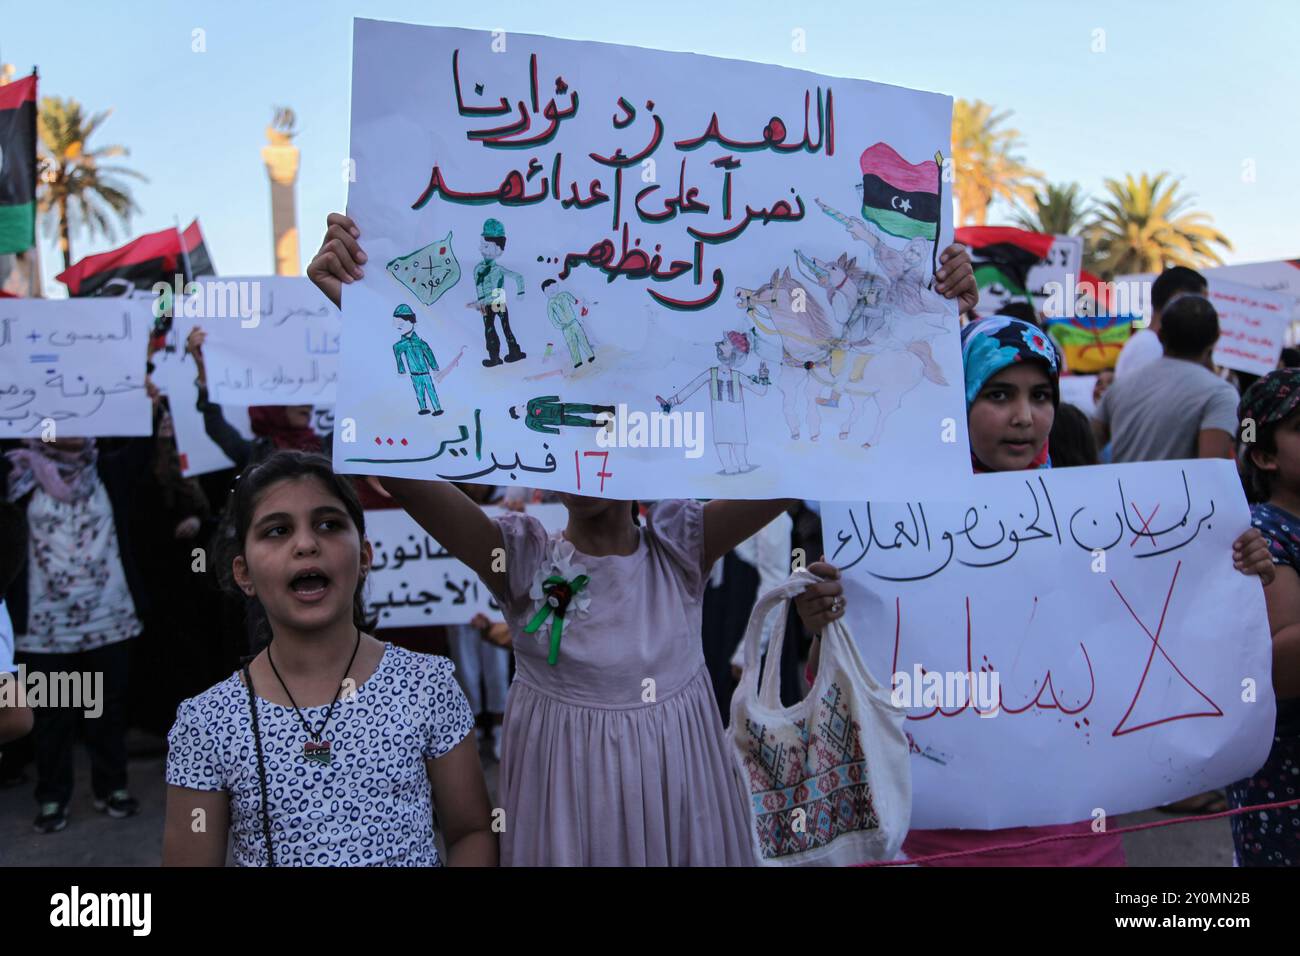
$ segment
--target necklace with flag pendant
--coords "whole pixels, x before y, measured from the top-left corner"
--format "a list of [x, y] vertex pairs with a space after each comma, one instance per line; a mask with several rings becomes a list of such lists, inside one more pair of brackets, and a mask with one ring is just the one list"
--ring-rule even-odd
[[310, 763], [315, 763], [327, 766], [332, 762], [331, 745], [329, 740], [310, 740], [304, 741], [302, 752], [305, 759]]
[[332, 762], [331, 742], [321, 737], [333, 714], [345, 683], [355, 661], [360, 641], [360, 633], [358, 627], [353, 651], [344, 676], [325, 716], [314, 730], [302, 714], [292, 695], [274, 663], [270, 646], [267, 647], [267, 658], [272, 670], [280, 682], [309, 738], [303, 743], [302, 756], [308, 762], [328, 767]]

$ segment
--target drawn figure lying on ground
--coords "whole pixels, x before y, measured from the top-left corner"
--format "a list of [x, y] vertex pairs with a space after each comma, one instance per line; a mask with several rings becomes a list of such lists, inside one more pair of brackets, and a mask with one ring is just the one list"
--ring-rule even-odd
[[522, 419], [529, 429], [545, 434], [560, 434], [560, 427], [582, 427], [605, 428], [607, 422], [586, 417], [606, 413], [611, 416], [617, 414], [614, 405], [597, 405], [582, 403], [565, 403], [560, 401], [559, 396], [552, 395], [530, 399], [522, 410], [519, 406], [510, 406], [509, 411], [511, 418], [518, 420]]
[[715, 345], [718, 364], [703, 371], [684, 387], [666, 399], [656, 396], [665, 414], [682, 403], [707, 383], [708, 387], [715, 449], [723, 467], [719, 474], [739, 474], [754, 470], [757, 466], [749, 463], [747, 457], [747, 424], [743, 393], [747, 390], [761, 396], [766, 394], [765, 365], [758, 378], [736, 371], [747, 359], [751, 349], [748, 337], [743, 332], [729, 331]]

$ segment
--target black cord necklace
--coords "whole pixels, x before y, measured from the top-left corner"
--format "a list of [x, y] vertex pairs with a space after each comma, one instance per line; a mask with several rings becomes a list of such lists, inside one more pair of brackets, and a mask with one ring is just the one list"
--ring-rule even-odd
[[330, 741], [321, 737], [334, 712], [343, 688], [343, 684], [351, 670], [359, 649], [360, 633], [358, 627], [353, 651], [347, 667], [344, 676], [325, 716], [318, 727], [314, 730], [304, 717], [273, 661], [270, 644], [267, 648], [267, 658], [272, 670], [291, 702], [292, 707], [310, 738], [303, 744], [302, 754], [307, 761], [327, 765], [331, 763], [332, 758]]

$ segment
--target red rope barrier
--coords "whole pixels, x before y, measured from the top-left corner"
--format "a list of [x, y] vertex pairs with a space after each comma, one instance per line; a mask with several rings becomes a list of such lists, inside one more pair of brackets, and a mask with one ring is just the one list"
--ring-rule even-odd
[[1300, 808], [1300, 802], [1293, 800], [1247, 806], [1214, 813], [1182, 817], [1139, 824], [1097, 832], [1061, 834], [1015, 843], [935, 854], [907, 859], [869, 862], [857, 865], [865, 867], [890, 866], [910, 866], [935, 861], [1020, 849], [1057, 841], [1075, 839], [1085, 839], [1103, 835], [1113, 835], [1187, 823], [1203, 822], [1258, 811], [1291, 807]]

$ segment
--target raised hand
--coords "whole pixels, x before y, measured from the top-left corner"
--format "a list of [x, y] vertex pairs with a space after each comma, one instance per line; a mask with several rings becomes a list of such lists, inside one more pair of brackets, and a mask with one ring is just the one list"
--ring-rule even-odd
[[342, 213], [331, 213], [327, 218], [327, 230], [321, 246], [308, 267], [307, 276], [337, 307], [341, 307], [341, 287], [363, 277], [361, 266], [367, 258], [358, 241], [360, 233], [352, 219]]

